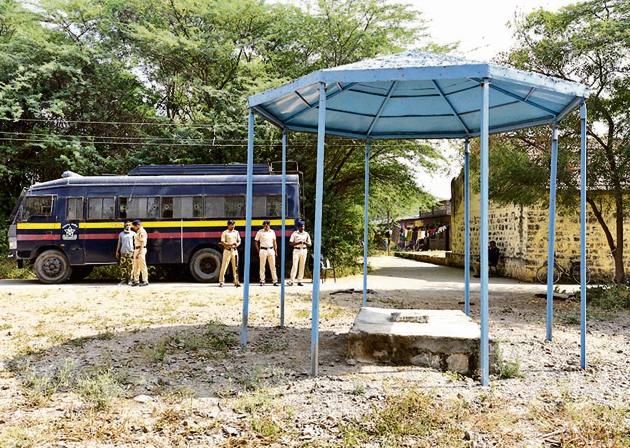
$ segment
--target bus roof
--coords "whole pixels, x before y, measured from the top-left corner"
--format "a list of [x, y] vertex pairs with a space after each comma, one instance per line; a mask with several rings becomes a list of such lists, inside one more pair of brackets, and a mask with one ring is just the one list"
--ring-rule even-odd
[[[144, 185], [148, 186], [153, 185], [158, 186], [167, 185], [242, 185], [246, 183], [247, 177], [244, 175], [189, 175], [167, 176], [126, 176], [72, 176], [43, 182], [34, 184], [29, 190], [33, 191], [55, 187], [82, 186], [137, 186]], [[282, 180], [282, 175], [253, 175], [253, 183], [258, 185], [267, 184], [280, 184]], [[285, 176], [288, 184], [299, 184], [299, 177], [295, 174]]]

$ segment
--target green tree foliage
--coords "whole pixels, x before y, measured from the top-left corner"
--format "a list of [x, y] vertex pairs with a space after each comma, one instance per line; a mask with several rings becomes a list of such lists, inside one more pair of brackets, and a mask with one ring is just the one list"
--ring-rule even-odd
[[[538, 10], [518, 20], [515, 25], [516, 49], [504, 56], [504, 61], [520, 68], [586, 84], [592, 89], [588, 102], [588, 187], [587, 200], [606, 238], [615, 262], [615, 281], [622, 282], [624, 278], [623, 221], [628, 214], [623, 202], [630, 185], [630, 0], [592, 0], [564, 7], [556, 12]], [[548, 128], [537, 128], [502, 137], [493, 138], [491, 148], [491, 194], [494, 200], [530, 204], [547, 200], [550, 158], [550, 132]], [[579, 172], [579, 117], [576, 113], [564, 120], [561, 127], [558, 171], [559, 201], [567, 209], [576, 210], [578, 206]], [[610, 207], [614, 213], [615, 221], [612, 227], [603, 218]]]
[[[428, 43], [419, 14], [403, 4], [373, 0], [320, 0], [297, 5], [256, 0], [42, 0], [26, 8], [18, 0], [0, 0], [0, 153], [0, 214], [6, 217], [21, 189], [32, 183], [57, 177], [67, 168], [83, 174], [124, 173], [134, 165], [152, 163], [224, 163], [245, 161], [247, 96], [314, 70], [400, 50], [408, 46], [423, 46], [445, 51]], [[362, 200], [363, 144], [329, 137], [326, 150], [326, 251], [350, 254], [359, 251]], [[377, 145], [371, 159], [373, 204], [379, 204], [390, 195], [392, 185], [397, 185], [399, 194], [390, 203], [393, 213], [430, 198], [415, 185], [413, 165], [434, 165], [440, 157], [427, 145], [385, 143]], [[291, 134], [289, 152], [304, 173], [304, 210], [307, 221], [312, 216], [315, 140], [312, 136]], [[256, 130], [256, 162], [280, 159], [279, 131], [265, 123]]]

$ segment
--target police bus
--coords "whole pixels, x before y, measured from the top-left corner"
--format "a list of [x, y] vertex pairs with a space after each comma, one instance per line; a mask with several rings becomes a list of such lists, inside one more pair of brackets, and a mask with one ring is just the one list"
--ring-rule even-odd
[[[125, 221], [140, 219], [148, 234], [147, 261], [148, 265], [186, 266], [194, 279], [201, 282], [213, 282], [218, 280], [221, 261], [220, 237], [228, 218], [232, 218], [244, 238], [245, 217], [246, 165], [151, 165], [138, 167], [123, 176], [83, 176], [70, 172], [64, 173], [60, 179], [35, 184], [23, 192], [11, 216], [8, 236], [10, 255], [21, 267], [26, 259], [30, 261], [39, 280], [45, 283], [58, 283], [85, 278], [96, 265], [116, 264], [115, 252], [118, 235]], [[281, 176], [274, 173], [271, 165], [254, 165], [252, 237], [261, 226], [264, 219], [268, 219], [280, 238], [281, 212]], [[286, 214], [286, 239], [290, 234], [300, 210], [299, 175], [296, 169], [286, 176], [287, 203]]]

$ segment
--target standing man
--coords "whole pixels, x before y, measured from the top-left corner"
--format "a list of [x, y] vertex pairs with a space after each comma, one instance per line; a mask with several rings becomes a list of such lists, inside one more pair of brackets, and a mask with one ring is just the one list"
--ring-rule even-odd
[[116, 257], [119, 263], [120, 275], [120, 285], [128, 284], [132, 285], [132, 269], [133, 265], [134, 243], [135, 232], [131, 230], [132, 222], [125, 222], [123, 231], [119, 233], [118, 241], [116, 251]]
[[277, 244], [275, 231], [270, 228], [270, 220], [263, 220], [263, 228], [258, 231], [255, 237], [255, 242], [259, 255], [259, 268], [260, 286], [264, 286], [265, 282], [265, 277], [266, 265], [268, 262], [274, 286], [278, 286], [278, 282], [276, 269], [275, 258], [277, 254]]
[[290, 238], [290, 243], [293, 248], [293, 258], [291, 272], [291, 278], [288, 285], [293, 285], [297, 275], [298, 286], [303, 286], [303, 280], [308, 247], [312, 246], [311, 237], [305, 230], [305, 225], [303, 221], [298, 221], [298, 230], [293, 232]]
[[223, 249], [223, 254], [219, 280], [219, 286], [222, 287], [224, 283], [225, 273], [229, 264], [232, 264], [232, 269], [235, 287], [240, 287], [238, 276], [238, 251], [237, 249], [241, 243], [240, 233], [235, 228], [235, 221], [230, 219], [226, 222], [228, 227], [222, 234], [220, 244]]
[[[132, 286], [148, 286], [148, 270], [146, 262], [147, 245], [148, 237], [147, 233], [143, 227], [140, 220], [137, 219], [132, 222], [132, 226], [135, 233], [134, 242], [132, 277], [133, 277]], [[140, 277], [142, 277], [142, 281], [140, 283]]]

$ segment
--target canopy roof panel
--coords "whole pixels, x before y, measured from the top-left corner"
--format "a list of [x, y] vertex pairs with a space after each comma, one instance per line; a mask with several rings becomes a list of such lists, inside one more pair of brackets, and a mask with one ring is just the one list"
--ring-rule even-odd
[[403, 53], [380, 57], [338, 67], [317, 71], [284, 85], [250, 97], [249, 104], [254, 111], [280, 127], [296, 131], [317, 132], [319, 83], [325, 83], [327, 100], [326, 133], [353, 138], [387, 139], [392, 138], [461, 138], [479, 135], [481, 98], [480, 83], [485, 79], [490, 80], [490, 133], [504, 132], [559, 121], [578, 106], [588, 95], [588, 88], [581, 84], [492, 64], [468, 60], [457, 56], [410, 51]]

